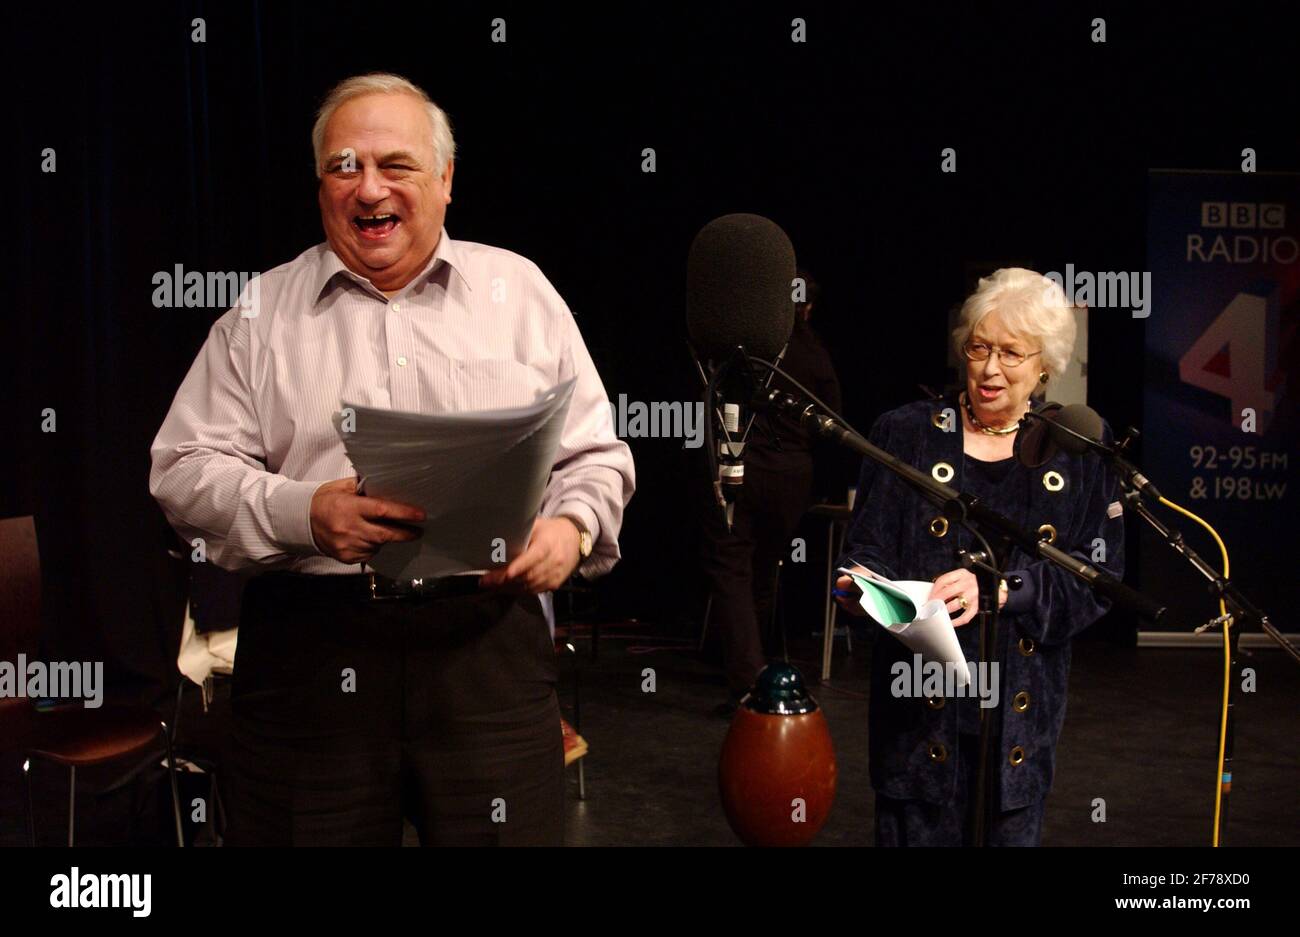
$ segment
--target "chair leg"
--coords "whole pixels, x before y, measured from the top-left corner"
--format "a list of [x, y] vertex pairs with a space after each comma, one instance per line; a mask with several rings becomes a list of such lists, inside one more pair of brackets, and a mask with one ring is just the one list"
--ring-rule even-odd
[[[835, 546], [833, 553], [836, 557], [842, 552], [846, 526], [832, 520], [831, 527], [832, 540]], [[849, 654], [853, 654], [852, 633], [852, 625], [851, 620], [847, 620], [845, 625], [846, 635], [846, 647]], [[834, 615], [832, 611], [832, 626], [834, 623]]]
[[698, 651], [703, 652], [710, 622], [712, 606], [712, 592], [711, 590], [706, 602], [706, 606], [703, 618], [698, 646]]
[[76, 774], [74, 764], [70, 769], [69, 815], [68, 822], [68, 846], [71, 848], [74, 844], [75, 808]]
[[173, 718], [170, 730], [172, 740], [174, 744], [179, 728], [179, 722], [181, 711], [185, 686], [188, 681], [187, 677], [181, 675], [179, 680], [173, 713]]
[[171, 790], [176, 834], [178, 847], [184, 848], [184, 838], [182, 824], [179, 793], [170, 734], [167, 724], [162, 722], [160, 728], [166, 751], [166, 761]]
[[[574, 711], [574, 732], [581, 734], [581, 667], [579, 658], [575, 651], [573, 661], [573, 671], [574, 683], [573, 687]], [[577, 763], [578, 769], [578, 796], [580, 801], [585, 801], [586, 797], [585, 784], [584, 758], [580, 758]]]
[[34, 848], [36, 844], [35, 823], [32, 789], [31, 772], [31, 756], [24, 756], [22, 763], [22, 770], [26, 799], [26, 815], [29, 845]]
[[224, 808], [219, 787], [217, 773], [215, 767], [211, 774], [210, 786], [213, 803], [213, 845], [218, 846], [223, 845], [226, 825]]
[[581, 733], [581, 669], [577, 658], [575, 654], [573, 671], [574, 681], [573, 695], [574, 701], [574, 728], [576, 732]]
[[781, 639], [781, 652], [782, 660], [789, 664], [788, 644], [785, 628], [785, 622], [780, 603], [782, 598], [781, 591], [781, 576], [783, 568], [783, 561], [778, 560], [773, 580], [771, 620], [769, 629], [770, 639], [774, 641], [778, 632]]

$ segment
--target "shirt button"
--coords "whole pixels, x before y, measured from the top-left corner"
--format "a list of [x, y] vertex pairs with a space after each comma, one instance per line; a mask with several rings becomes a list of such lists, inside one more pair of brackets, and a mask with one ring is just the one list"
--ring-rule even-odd
[[404, 356], [399, 356], [397, 359], [397, 365], [404, 368], [407, 364], [407, 358]]
[[394, 303], [391, 308], [395, 312], [400, 312], [401, 308], [400, 303]]

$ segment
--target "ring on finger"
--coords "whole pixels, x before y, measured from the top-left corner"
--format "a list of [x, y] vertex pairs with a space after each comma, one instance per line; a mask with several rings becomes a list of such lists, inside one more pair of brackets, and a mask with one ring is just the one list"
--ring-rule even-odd
[[962, 610], [967, 610], [969, 606], [969, 602], [964, 594], [958, 596], [958, 601], [960, 606]]

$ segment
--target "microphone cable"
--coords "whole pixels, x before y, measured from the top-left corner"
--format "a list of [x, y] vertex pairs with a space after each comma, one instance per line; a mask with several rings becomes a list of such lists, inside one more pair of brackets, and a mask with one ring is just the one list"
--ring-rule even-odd
[[[1225, 789], [1230, 789], [1231, 776], [1224, 771], [1229, 703], [1229, 682], [1231, 678], [1231, 638], [1230, 629], [1233, 624], [1232, 616], [1228, 616], [1225, 599], [1220, 594], [1219, 603], [1223, 637], [1223, 688], [1222, 692], [1212, 838], [1212, 847], [1220, 846], [1222, 798]], [[1215, 529], [1201, 517], [1160, 495], [1158, 502], [1196, 522], [1208, 531], [1218, 546], [1222, 557], [1223, 577], [1226, 581], [1229, 577], [1229, 557], [1225, 543]]]

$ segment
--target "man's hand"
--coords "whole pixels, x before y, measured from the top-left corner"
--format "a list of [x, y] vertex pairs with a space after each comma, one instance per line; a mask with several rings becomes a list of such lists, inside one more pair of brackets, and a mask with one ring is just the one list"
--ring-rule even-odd
[[423, 522], [426, 516], [421, 509], [403, 503], [358, 495], [356, 491], [357, 478], [349, 477], [325, 483], [316, 490], [311, 501], [310, 514], [312, 535], [320, 552], [349, 565], [369, 561], [385, 543], [417, 540], [421, 532], [407, 525]]
[[576, 525], [566, 518], [539, 518], [535, 521], [527, 549], [505, 566], [488, 572], [481, 577], [480, 585], [484, 587], [499, 587], [512, 591], [535, 593], [552, 591], [564, 583], [573, 573], [580, 561], [580, 533]]

